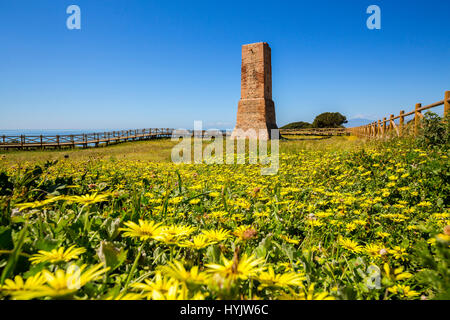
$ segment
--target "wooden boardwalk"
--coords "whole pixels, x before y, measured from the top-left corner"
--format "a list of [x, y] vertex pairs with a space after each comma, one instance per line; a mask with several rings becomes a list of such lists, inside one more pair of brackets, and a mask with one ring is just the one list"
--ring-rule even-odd
[[[4, 135], [0, 136], [0, 149], [17, 149], [21, 150], [55, 148], [96, 147], [106, 145], [130, 141], [148, 140], [162, 138], [170, 138], [176, 130], [168, 128], [150, 128], [148, 129], [128, 130], [105, 132], [70, 135], [14, 135], [16, 136]], [[347, 135], [348, 131], [344, 128], [323, 128], [319, 129], [280, 129], [280, 135], [297, 135], [320, 136]], [[184, 133], [194, 136], [193, 130], [189, 130]], [[203, 130], [201, 135], [208, 136], [208, 130]], [[227, 136], [227, 132], [222, 132], [223, 136]]]
[[173, 129], [165, 128], [149, 128], [151, 129], [129, 130], [95, 133], [72, 135], [36, 135], [0, 136], [0, 149], [20, 149], [24, 150], [29, 149], [59, 148], [66, 147], [72, 148], [79, 147], [85, 148], [89, 146], [97, 147], [101, 145], [106, 145], [128, 141], [147, 140], [151, 139], [171, 137]]

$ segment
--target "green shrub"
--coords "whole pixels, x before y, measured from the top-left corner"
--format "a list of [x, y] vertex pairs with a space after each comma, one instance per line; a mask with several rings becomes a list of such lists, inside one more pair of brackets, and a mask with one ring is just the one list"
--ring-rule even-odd
[[307, 122], [301, 121], [297, 122], [293, 122], [286, 125], [280, 128], [283, 129], [300, 129], [311, 128], [311, 124]]
[[450, 116], [448, 116], [444, 119], [438, 115], [432, 112], [427, 112], [424, 116], [421, 123], [421, 128], [417, 140], [418, 145], [422, 147], [448, 147], [450, 144]]

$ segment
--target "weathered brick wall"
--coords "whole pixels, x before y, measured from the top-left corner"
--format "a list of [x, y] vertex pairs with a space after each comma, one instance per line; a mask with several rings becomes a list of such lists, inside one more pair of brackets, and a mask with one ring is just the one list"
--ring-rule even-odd
[[231, 137], [238, 138], [241, 136], [237, 133], [237, 129], [247, 130], [250, 129], [262, 129], [267, 132], [266, 136], [270, 138], [270, 129], [277, 129], [274, 104], [272, 100], [272, 82], [271, 59], [271, 49], [267, 43], [262, 42], [245, 45], [242, 48], [241, 85], [241, 98], [238, 104], [238, 109], [236, 126]]

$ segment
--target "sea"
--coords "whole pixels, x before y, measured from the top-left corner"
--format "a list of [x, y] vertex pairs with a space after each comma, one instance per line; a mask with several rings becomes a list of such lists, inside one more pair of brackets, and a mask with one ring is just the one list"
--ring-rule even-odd
[[11, 136], [16, 136], [25, 135], [29, 136], [50, 135], [73, 135], [93, 133], [116, 131], [123, 130], [121, 129], [28, 129], [12, 130], [0, 129], [0, 136], [4, 135]]
[[[74, 135], [95, 133], [110, 132], [114, 131], [129, 130], [133, 130], [138, 128], [134, 128], [130, 129], [22, 129], [14, 130], [0, 129], [0, 136], [18, 136], [23, 135], [30, 136], [51, 135], [49, 136], [62, 135]], [[230, 132], [234, 129], [223, 129], [219, 130], [225, 133], [226, 132]]]

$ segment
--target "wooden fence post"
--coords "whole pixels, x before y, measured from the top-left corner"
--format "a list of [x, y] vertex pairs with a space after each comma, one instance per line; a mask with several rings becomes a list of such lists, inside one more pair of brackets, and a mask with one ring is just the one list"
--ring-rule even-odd
[[386, 132], [386, 117], [384, 117], [383, 120], [383, 136], [385, 136]]
[[419, 131], [420, 118], [418, 117], [420, 116], [419, 114], [421, 113], [419, 109], [421, 108], [421, 103], [419, 103], [415, 105], [415, 109], [414, 126], [414, 135], [417, 136]]
[[450, 96], [450, 91], [446, 91], [445, 93], [444, 102], [444, 117], [448, 117], [446, 116], [450, 115], [450, 100], [449, 102]]
[[399, 134], [400, 136], [403, 135], [404, 119], [404, 110], [402, 110], [400, 111], [399, 124]]
[[378, 120], [378, 127], [377, 136], [381, 136], [382, 135], [382, 131], [381, 120]]
[[394, 126], [394, 115], [392, 114], [390, 115], [389, 124], [389, 129], [390, 131], [394, 131], [395, 127]]

